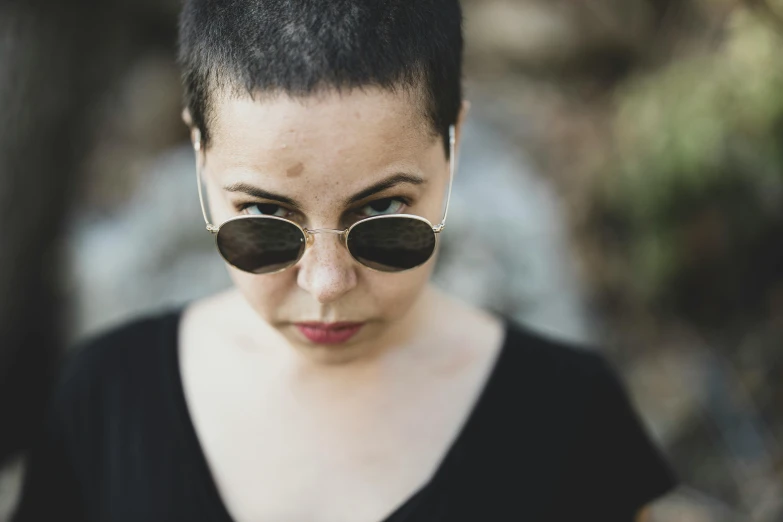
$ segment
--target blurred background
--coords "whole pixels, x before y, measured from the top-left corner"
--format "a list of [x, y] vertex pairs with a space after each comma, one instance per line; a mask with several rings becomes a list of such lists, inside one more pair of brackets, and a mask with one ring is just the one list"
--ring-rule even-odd
[[[466, 89], [472, 106], [455, 183], [450, 225], [435, 276], [439, 287], [514, 318], [547, 335], [599, 347], [618, 366], [645, 423], [674, 466], [684, 485], [655, 505], [653, 521], [783, 521], [783, 0], [463, 0], [466, 20]], [[196, 191], [194, 160], [180, 116], [181, 92], [175, 60], [177, 0], [0, 0], [0, 306], [0, 520], [7, 518], [17, 494], [25, 448], [51, 382], [57, 358], [73, 341], [143, 313], [151, 313], [228, 287], [228, 276], [201, 219]]]

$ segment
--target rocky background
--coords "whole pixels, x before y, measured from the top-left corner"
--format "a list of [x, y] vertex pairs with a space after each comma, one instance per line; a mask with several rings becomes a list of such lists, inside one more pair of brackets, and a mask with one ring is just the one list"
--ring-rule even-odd
[[[600, 347], [618, 366], [647, 425], [673, 463], [684, 485], [655, 506], [653, 521], [783, 521], [783, 61], [783, 6], [779, 0], [463, 0], [466, 17], [466, 81], [472, 108], [455, 185], [449, 227], [435, 276], [437, 285], [551, 335]], [[0, 415], [7, 420], [0, 431], [0, 520], [7, 516], [16, 494], [29, 427], [50, 381], [54, 349], [131, 317], [214, 292], [228, 285], [227, 275], [200, 218], [191, 150], [180, 117], [180, 86], [174, 59], [177, 1], [78, 0], [65, 7], [42, 1], [0, 3], [0, 212], [9, 230], [0, 252]]]

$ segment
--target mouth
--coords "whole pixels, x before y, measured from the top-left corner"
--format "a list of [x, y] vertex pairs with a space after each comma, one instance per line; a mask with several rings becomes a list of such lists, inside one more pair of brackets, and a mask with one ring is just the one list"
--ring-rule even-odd
[[339, 322], [331, 323], [309, 322], [294, 323], [299, 332], [311, 342], [316, 344], [331, 345], [341, 344], [346, 342], [358, 333], [365, 323], [353, 322]]

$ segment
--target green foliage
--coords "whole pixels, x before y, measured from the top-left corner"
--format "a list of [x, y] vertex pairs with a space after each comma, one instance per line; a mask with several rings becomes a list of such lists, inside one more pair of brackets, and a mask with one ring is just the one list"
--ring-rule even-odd
[[[716, 50], [679, 60], [656, 72], [628, 83], [617, 94], [618, 111], [615, 126], [616, 153], [605, 177], [603, 202], [614, 220], [626, 224], [625, 246], [638, 291], [646, 298], [654, 301], [677, 292], [676, 284], [692, 266], [694, 259], [705, 260], [705, 253], [693, 252], [710, 244], [710, 240], [700, 240], [704, 227], [694, 226], [708, 212], [719, 215], [718, 224], [711, 227], [712, 243], [719, 242], [730, 247], [747, 246], [745, 239], [763, 236], [763, 229], [770, 221], [778, 218], [783, 184], [783, 34], [771, 21], [748, 11], [737, 11], [728, 24], [725, 39]], [[715, 249], [716, 255], [743, 255], [724, 249]]]

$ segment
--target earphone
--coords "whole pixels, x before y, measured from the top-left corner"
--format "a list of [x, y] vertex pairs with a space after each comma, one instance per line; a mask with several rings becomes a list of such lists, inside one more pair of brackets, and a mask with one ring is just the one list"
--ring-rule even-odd
[[192, 132], [193, 147], [196, 152], [197, 150], [197, 152], [201, 150], [201, 135], [200, 130], [196, 128]]

